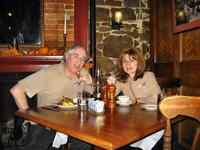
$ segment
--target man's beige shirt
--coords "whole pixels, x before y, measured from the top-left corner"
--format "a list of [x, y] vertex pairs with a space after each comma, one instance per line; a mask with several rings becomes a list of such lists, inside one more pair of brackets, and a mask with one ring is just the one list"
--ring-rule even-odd
[[[30, 98], [36, 94], [37, 94], [37, 102], [38, 106], [43, 106], [51, 104], [56, 103], [62, 99], [64, 95], [64, 97], [68, 97], [72, 99], [76, 97], [77, 95], [77, 91], [80, 90], [84, 90], [90, 93], [92, 93], [92, 88], [90, 85], [86, 85], [83, 81], [78, 87], [77, 84], [76, 84], [78, 80], [76, 76], [75, 76], [71, 79], [67, 78], [64, 73], [64, 63], [59, 63], [61, 64], [56, 64], [49, 67], [43, 69], [19, 81], [19, 84], [21, 84], [24, 86], [26, 93]], [[88, 73], [86, 70], [82, 69], [81, 71], [81, 75], [87, 75]]]

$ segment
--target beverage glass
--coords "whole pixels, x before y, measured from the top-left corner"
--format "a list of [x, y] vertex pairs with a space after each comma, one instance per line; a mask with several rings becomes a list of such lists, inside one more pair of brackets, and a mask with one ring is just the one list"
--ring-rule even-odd
[[159, 115], [157, 115], [160, 120], [163, 120], [164, 119], [163, 116], [160, 111], [159, 106], [160, 101], [165, 97], [167, 96], [163, 93], [159, 93], [157, 96], [157, 114]]
[[80, 90], [77, 94], [77, 99], [78, 109], [81, 110], [86, 110], [87, 105], [86, 104], [86, 97], [84, 93], [85, 92], [80, 92]]
[[159, 93], [157, 96], [157, 105], [159, 106], [160, 101], [165, 97], [167, 96], [163, 93]]

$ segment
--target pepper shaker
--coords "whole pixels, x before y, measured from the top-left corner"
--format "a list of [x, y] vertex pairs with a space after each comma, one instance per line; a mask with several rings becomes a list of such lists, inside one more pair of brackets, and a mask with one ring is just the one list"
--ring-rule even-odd
[[107, 92], [108, 96], [107, 94], [108, 98], [108, 108], [112, 108], [111, 109], [116, 107], [115, 95], [116, 87], [114, 84], [109, 84], [108, 86], [107, 84], [107, 88], [108, 94]]

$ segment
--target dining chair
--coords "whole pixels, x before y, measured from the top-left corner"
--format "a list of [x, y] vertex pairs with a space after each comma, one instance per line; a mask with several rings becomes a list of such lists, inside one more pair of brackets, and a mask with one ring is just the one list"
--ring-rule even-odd
[[[172, 144], [171, 145], [172, 138], [171, 119], [172, 119], [180, 115], [192, 118], [198, 120], [200, 123], [200, 97], [194, 96], [184, 96], [177, 95], [173, 96], [170, 96], [163, 98], [159, 104], [159, 109], [162, 114], [166, 117], [166, 124], [164, 132], [164, 140], [163, 149], [166, 150], [171, 150]], [[198, 127], [195, 137], [193, 141], [192, 150], [196, 150], [200, 147], [197, 146], [199, 145], [198, 143], [200, 140], [200, 130]]]
[[200, 126], [196, 129], [196, 133], [193, 141], [192, 150], [197, 150], [197, 148], [200, 148]]
[[156, 79], [160, 87], [163, 94], [167, 96], [174, 95], [179, 95], [181, 84], [181, 79], [176, 77], [157, 77]]

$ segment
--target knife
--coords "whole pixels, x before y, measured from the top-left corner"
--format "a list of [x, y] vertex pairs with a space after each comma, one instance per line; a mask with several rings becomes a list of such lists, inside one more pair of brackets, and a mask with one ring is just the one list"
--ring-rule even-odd
[[59, 112], [60, 111], [56, 106], [55, 108], [50, 106], [43, 106], [45, 107], [41, 107], [41, 108], [50, 110]]

